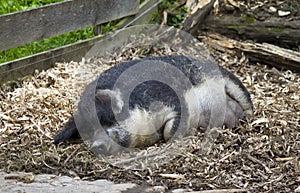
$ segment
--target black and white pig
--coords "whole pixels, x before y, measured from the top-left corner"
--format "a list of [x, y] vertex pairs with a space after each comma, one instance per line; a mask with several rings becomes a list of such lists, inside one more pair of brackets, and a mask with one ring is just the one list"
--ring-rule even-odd
[[89, 84], [84, 92], [78, 105], [78, 110], [69, 120], [65, 126], [54, 138], [54, 145], [79, 135], [85, 140], [89, 140], [93, 151], [100, 154], [112, 154], [120, 151], [125, 148], [139, 148], [153, 145], [160, 141], [167, 141], [174, 136], [181, 136], [191, 128], [202, 128], [207, 129], [224, 126], [233, 127], [237, 125], [240, 120], [252, 115], [253, 107], [249, 93], [238, 78], [220, 66], [209, 60], [203, 59], [198, 59], [181, 55], [177, 56], [170, 55], [160, 57], [146, 58], [142, 60], [134, 60], [118, 64], [102, 73], [96, 80]]

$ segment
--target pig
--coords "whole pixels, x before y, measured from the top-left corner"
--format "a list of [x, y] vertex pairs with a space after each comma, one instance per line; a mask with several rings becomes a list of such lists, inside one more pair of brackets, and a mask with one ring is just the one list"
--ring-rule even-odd
[[[90, 148], [97, 154], [109, 155], [131, 148], [142, 148], [150, 146], [162, 141], [166, 141], [186, 135], [190, 129], [197, 128], [208, 129], [225, 126], [231, 128], [237, 126], [241, 120], [252, 116], [253, 106], [250, 95], [246, 88], [238, 78], [230, 72], [209, 59], [203, 59], [180, 55], [169, 55], [167, 56], [145, 58], [141, 60], [134, 60], [120, 63], [103, 72], [97, 79], [89, 84], [84, 91], [78, 104], [78, 111], [71, 117], [62, 130], [55, 135], [53, 143], [58, 144], [67, 140], [80, 136], [85, 140], [89, 140]], [[136, 81], [132, 87], [127, 86]]]

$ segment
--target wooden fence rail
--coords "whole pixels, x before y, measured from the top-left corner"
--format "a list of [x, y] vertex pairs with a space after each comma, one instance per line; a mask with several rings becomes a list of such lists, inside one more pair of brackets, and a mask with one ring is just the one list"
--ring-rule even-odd
[[[56, 3], [30, 10], [0, 16], [0, 51], [15, 47], [72, 31], [89, 26], [96, 25], [124, 17], [129, 17], [122, 25], [126, 25], [130, 20], [142, 14], [144, 10], [158, 2], [151, 0], [146, 0], [140, 5], [138, 0], [69, 0], [60, 3]], [[32, 74], [35, 69], [42, 70], [52, 67], [56, 62], [63, 61], [79, 61], [92, 46], [95, 42], [101, 40], [101, 35], [93, 38], [72, 44], [33, 55], [12, 61], [0, 64], [0, 85], [8, 81], [15, 80], [20, 77]], [[153, 10], [139, 19], [135, 24], [147, 23]]]
[[0, 16], [0, 51], [20, 46], [28, 43], [59, 35], [89, 26], [96, 25], [138, 13], [139, 4], [139, 0], [70, 0], [65, 2], [56, 3], [25, 11], [8, 14]]

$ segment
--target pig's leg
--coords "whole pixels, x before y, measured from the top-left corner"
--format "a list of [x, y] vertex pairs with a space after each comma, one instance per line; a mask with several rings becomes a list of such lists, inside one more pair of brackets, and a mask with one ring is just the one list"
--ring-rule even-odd
[[73, 115], [69, 120], [65, 126], [63, 130], [62, 130], [58, 133], [55, 135], [53, 143], [56, 144], [60, 143], [61, 142], [65, 141], [71, 138], [79, 138], [79, 134], [77, 129], [75, 121]]
[[244, 114], [243, 110], [239, 103], [232, 99], [231, 97], [227, 96], [227, 106], [225, 115], [224, 124], [225, 125], [230, 128], [235, 127], [239, 122], [239, 120], [243, 119], [245, 115]]

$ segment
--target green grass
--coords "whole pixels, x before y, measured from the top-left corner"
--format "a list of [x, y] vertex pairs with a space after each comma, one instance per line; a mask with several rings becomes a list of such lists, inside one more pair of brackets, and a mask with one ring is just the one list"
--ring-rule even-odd
[[[84, 29], [78, 30], [65, 34], [40, 41], [31, 43], [26, 45], [11, 49], [0, 52], [0, 63], [9, 61], [27, 56], [55, 48], [72, 43], [89, 38], [94, 37], [93, 27], [89, 27]], [[6, 0], [0, 0], [0, 15], [28, 9], [34, 8], [52, 3], [64, 1], [62, 0]]]
[[[165, 10], [167, 10], [172, 16], [169, 15], [167, 19], [167, 23], [165, 23], [169, 26], [172, 26], [178, 28], [181, 24], [182, 22], [185, 18], [187, 14], [187, 8], [184, 6], [176, 6], [179, 4], [179, 0], [164, 0], [158, 7], [158, 11], [157, 13], [153, 15], [152, 22], [161, 22], [162, 18], [162, 12]], [[176, 7], [176, 9], [173, 8]]]
[[46, 39], [41, 41], [35, 42], [22, 46], [15, 48], [14, 48], [0, 52], [0, 63], [1, 63], [9, 61], [27, 56], [38, 53], [44, 51], [52, 49], [69, 44], [74, 43], [78, 41], [93, 37], [94, 37], [93, 27], [89, 27], [87, 28], [71, 32], [58, 36]]
[[62, 0], [1, 0], [0, 3], [0, 15], [10, 13], [29, 9], [34, 8], [52, 3], [64, 1]]
[[[84, 29], [78, 30], [65, 34], [29, 44], [15, 48], [6, 50], [0, 52], [0, 63], [6, 62], [27, 56], [62, 46], [69, 44], [74, 43], [78, 41], [83, 40], [94, 37], [93, 27], [89, 27]], [[14, 12], [19, 11], [26, 10], [49, 4], [64, 1], [62, 0], [0, 0], [0, 15]], [[176, 16], [168, 18], [167, 24], [171, 26], [178, 27], [183, 20], [186, 15], [186, 7], [181, 7], [175, 10], [172, 10], [172, 6], [178, 2], [178, 0], [166, 0], [160, 5], [163, 9], [167, 9], [176, 14], [174, 15]], [[104, 33], [113, 30], [118, 21], [112, 21], [102, 25], [102, 32]], [[143, 0], [139, 1], [143, 3]]]

